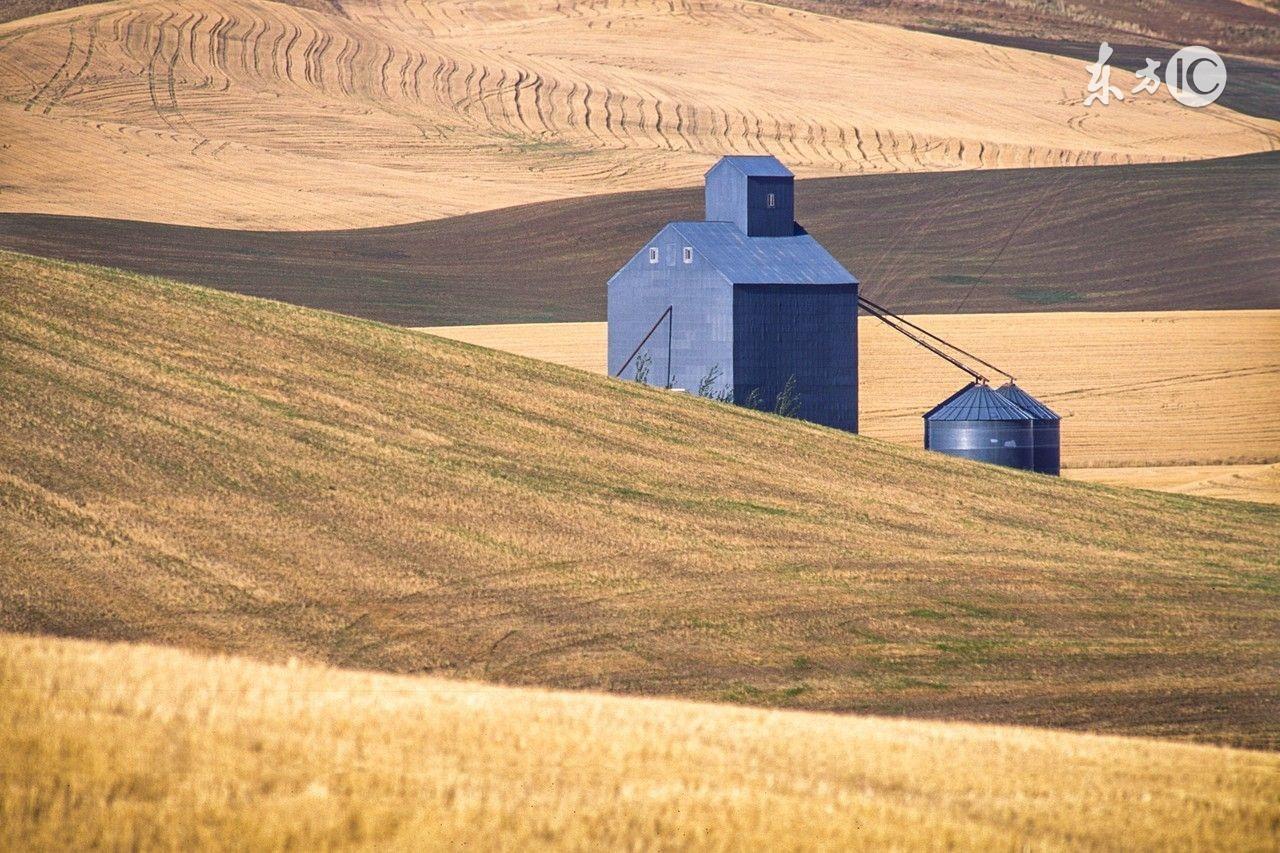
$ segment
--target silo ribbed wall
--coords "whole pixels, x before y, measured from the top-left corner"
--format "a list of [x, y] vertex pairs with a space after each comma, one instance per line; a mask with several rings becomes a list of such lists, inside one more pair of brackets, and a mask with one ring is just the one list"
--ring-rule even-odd
[[1011, 381], [996, 390], [999, 395], [1025, 411], [1032, 417], [1034, 445], [1034, 468], [1036, 472], [1056, 476], [1060, 474], [1060, 416], [1042, 402]]
[[929, 421], [925, 427], [925, 445], [927, 449], [967, 459], [1031, 471], [1034, 465], [1032, 421]]
[[1060, 475], [1060, 423], [1055, 420], [1037, 420], [1033, 422], [1034, 458], [1034, 470], [1039, 473], [1047, 474], [1056, 476]]

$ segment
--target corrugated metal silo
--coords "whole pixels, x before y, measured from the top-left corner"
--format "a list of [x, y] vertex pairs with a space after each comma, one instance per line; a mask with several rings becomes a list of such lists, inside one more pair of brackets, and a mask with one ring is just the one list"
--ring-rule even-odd
[[949, 455], [1025, 470], [1032, 470], [1034, 463], [1033, 417], [985, 384], [972, 383], [945, 400], [923, 416], [925, 424], [925, 448]]
[[1041, 402], [1013, 383], [1013, 381], [997, 389], [997, 393], [1031, 415], [1033, 420], [1033, 470], [1045, 474], [1056, 476], [1060, 474], [1060, 416]]

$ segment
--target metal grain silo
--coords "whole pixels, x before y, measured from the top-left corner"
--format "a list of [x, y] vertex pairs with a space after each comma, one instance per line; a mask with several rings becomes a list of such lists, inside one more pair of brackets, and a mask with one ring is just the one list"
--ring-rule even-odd
[[627, 379], [698, 390], [702, 394], [756, 408], [788, 412], [802, 419], [856, 433], [858, 425], [858, 280], [794, 220], [794, 175], [772, 156], [727, 156], [705, 174], [705, 220], [669, 222], [607, 282], [608, 373]]
[[974, 382], [960, 390], [924, 415], [925, 448], [950, 455], [1013, 468], [1032, 470], [1034, 463], [1033, 419], [1030, 414], [986, 385]]
[[1060, 474], [1060, 416], [1012, 382], [997, 389], [997, 393], [1032, 416], [1033, 422], [1033, 470], [1040, 473], [1056, 476]]

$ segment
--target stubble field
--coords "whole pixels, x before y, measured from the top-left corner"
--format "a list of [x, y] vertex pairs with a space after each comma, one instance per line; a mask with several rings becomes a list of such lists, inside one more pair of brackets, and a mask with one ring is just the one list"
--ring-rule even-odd
[[[295, 229], [387, 225], [579, 195], [694, 184], [719, 154], [773, 152], [803, 176], [994, 167], [1085, 165], [1199, 159], [1280, 148], [1279, 123], [1222, 108], [1184, 110], [1163, 92], [1102, 108], [1081, 106], [1087, 75], [1077, 60], [752, 3], [712, 0], [688, 5], [502, 0], [480, 4], [363, 0], [323, 12], [262, 0], [121, 0], [0, 24], [0, 111], [6, 180], [0, 209], [242, 228]], [[937, 97], [938, 68], [947, 69], [947, 98]], [[1117, 69], [1115, 84], [1130, 89], [1135, 75]]]

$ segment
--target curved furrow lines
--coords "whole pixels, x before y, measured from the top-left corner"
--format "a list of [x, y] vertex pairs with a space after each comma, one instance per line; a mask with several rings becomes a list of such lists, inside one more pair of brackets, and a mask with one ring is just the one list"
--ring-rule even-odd
[[244, 45], [240, 55], [240, 71], [246, 78], [251, 77], [260, 80], [259, 53], [261, 36], [266, 32], [269, 27], [266, 17], [252, 17], [250, 21], [250, 26], [244, 38]]
[[158, 91], [155, 66], [163, 51], [165, 36], [165, 28], [168, 22], [177, 15], [170, 11], [155, 29], [156, 41], [146, 68], [147, 79], [150, 101], [154, 112], [161, 120], [176, 136], [177, 131], [168, 116], [161, 102], [161, 96]]
[[174, 117], [200, 138], [204, 138], [185, 116], [179, 106], [177, 98], [176, 81], [176, 67], [182, 52], [184, 41], [184, 33], [190, 28], [194, 29], [198, 22], [204, 18], [192, 12], [177, 27], [174, 34], [174, 47], [165, 64], [164, 98], [158, 103], [157, 109], [163, 108], [166, 120], [176, 133], [177, 127], [169, 121], [169, 117]]
[[[552, 127], [543, 108], [543, 90], [544, 78], [539, 74], [535, 73], [533, 87], [533, 102], [539, 128], [539, 135], [552, 131]], [[558, 81], [553, 77], [546, 88], [546, 97], [549, 103], [554, 105]]]
[[494, 127], [493, 119], [488, 104], [488, 91], [485, 86], [491, 70], [487, 64], [482, 64], [480, 76], [476, 80], [476, 89], [471, 104], [478, 105], [483, 112], [483, 119], [482, 126], [489, 127]]
[[[200, 69], [199, 62], [196, 57], [196, 51], [197, 35], [199, 34], [201, 25], [208, 19], [209, 15], [203, 11], [198, 11], [196, 19], [193, 26], [187, 32], [186, 44], [189, 64], [194, 69]], [[215, 24], [214, 30], [218, 29]]]
[[410, 70], [414, 62], [414, 56], [408, 53], [406, 53], [399, 65], [395, 76], [397, 92], [401, 98], [407, 101], [412, 100], [411, 87]]
[[71, 89], [81, 78], [92, 61], [99, 23], [96, 19], [89, 23], [87, 46], [83, 59], [74, 72], [51, 98], [47, 101], [42, 110], [42, 114], [47, 115], [67, 96]]
[[65, 55], [62, 61], [44, 83], [27, 101], [24, 107], [24, 111], [30, 111], [36, 103], [44, 94], [65, 71], [72, 60], [76, 45], [76, 31], [73, 27], [70, 31]]
[[592, 124], [592, 120], [591, 100], [593, 93], [592, 87], [588, 83], [584, 85], [584, 90], [582, 99], [583, 109], [583, 127], [594, 137], [597, 142], [603, 141]]
[[417, 104], [422, 104], [421, 83], [421, 75], [428, 62], [428, 60], [425, 54], [419, 53], [412, 72], [411, 85], [413, 101]]
[[284, 79], [295, 86], [301, 88], [293, 72], [293, 49], [295, 45], [302, 36], [302, 30], [300, 26], [291, 23], [285, 36], [286, 40], [281, 50], [281, 56], [283, 60], [283, 71]]

